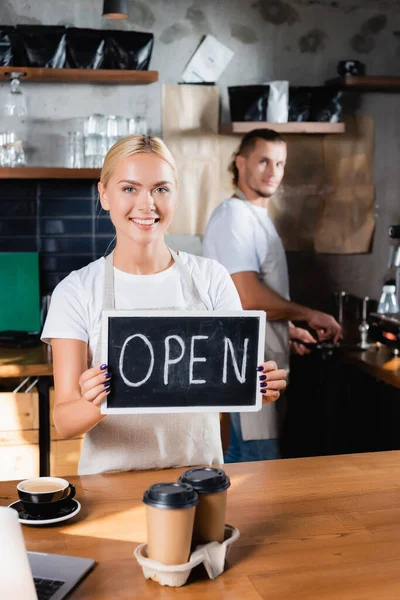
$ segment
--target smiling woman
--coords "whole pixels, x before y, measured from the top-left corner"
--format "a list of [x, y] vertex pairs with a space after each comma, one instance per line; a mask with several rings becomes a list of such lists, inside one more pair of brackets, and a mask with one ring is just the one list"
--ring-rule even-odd
[[[112, 253], [69, 275], [55, 289], [41, 339], [52, 344], [54, 366], [55, 396], [54, 421], [60, 435], [69, 439], [86, 434], [79, 466], [79, 474], [85, 474], [119, 470], [162, 468], [223, 462], [218, 413], [146, 415], [102, 415], [99, 407], [112, 388], [112, 375], [105, 364], [100, 365], [101, 317], [103, 309], [164, 309], [186, 311], [241, 310], [241, 304], [232, 280], [225, 269], [215, 261], [172, 250], [165, 243], [164, 236], [177, 208], [178, 176], [172, 155], [159, 138], [133, 134], [120, 140], [110, 150], [106, 157], [98, 186], [102, 207], [109, 212], [116, 231], [116, 247]], [[263, 363], [262, 390], [266, 402], [276, 400], [285, 385], [285, 372], [277, 370], [275, 362]]]
[[[173, 156], [161, 141], [154, 137], [133, 135], [122, 139], [113, 146], [105, 159], [98, 188], [103, 209], [110, 212], [111, 219], [121, 239], [115, 255], [126, 255], [123, 250], [121, 254], [122, 238], [126, 237], [124, 245], [130, 240], [152, 246], [148, 250], [155, 254], [162, 253], [170, 263], [171, 256], [165, 244], [163, 237], [173, 218], [177, 205], [177, 192], [178, 178]], [[155, 239], [159, 242], [154, 246]]]

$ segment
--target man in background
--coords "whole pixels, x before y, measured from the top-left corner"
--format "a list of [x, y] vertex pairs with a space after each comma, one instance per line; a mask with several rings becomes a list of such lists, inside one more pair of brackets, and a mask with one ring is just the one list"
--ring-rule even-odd
[[[287, 149], [286, 143], [277, 132], [267, 129], [258, 129], [245, 134], [230, 166], [236, 189], [234, 195], [220, 204], [214, 211], [207, 226], [203, 242], [203, 252], [206, 257], [213, 258], [225, 266], [231, 275], [245, 310], [263, 310], [267, 313], [265, 357], [277, 361], [279, 368], [289, 369], [289, 348], [300, 355], [309, 351], [302, 343], [317, 343], [315, 339], [308, 330], [297, 327], [291, 321], [305, 322], [321, 341], [333, 338], [335, 342], [342, 336], [341, 327], [332, 316], [290, 301], [287, 262], [282, 242], [268, 213], [269, 198], [277, 191], [283, 177], [286, 163]], [[231, 413], [230, 418], [230, 442], [225, 458], [226, 463], [280, 458], [278, 411], [285, 397], [263, 407], [261, 413]], [[268, 385], [268, 380], [262, 380], [261, 385]]]

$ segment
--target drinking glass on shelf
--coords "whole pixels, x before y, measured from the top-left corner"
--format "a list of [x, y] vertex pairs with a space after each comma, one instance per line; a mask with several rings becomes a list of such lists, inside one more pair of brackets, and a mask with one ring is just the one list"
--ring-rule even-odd
[[106, 123], [106, 129], [107, 137], [113, 137], [120, 138], [126, 136], [128, 133], [128, 121], [126, 117], [112, 115], [108, 115]]
[[92, 134], [97, 135], [106, 135], [106, 117], [101, 114], [93, 114], [88, 117], [84, 122], [84, 135], [87, 136]]
[[68, 168], [84, 168], [84, 140], [83, 136], [81, 132], [76, 131], [74, 132], [68, 132], [68, 139], [67, 162]]
[[107, 151], [121, 138], [118, 136], [108, 136], [107, 139]]
[[128, 133], [128, 120], [126, 117], [118, 116], [117, 118], [116, 116], [117, 124], [117, 134], [120, 138], [124, 137], [129, 134]]
[[16, 134], [12, 132], [6, 132], [4, 135], [4, 143], [3, 145], [5, 153], [5, 166], [11, 167], [15, 167], [16, 157], [15, 146], [16, 138]]
[[88, 168], [101, 168], [103, 164], [103, 157], [100, 155], [89, 155], [85, 156], [85, 167]]
[[17, 72], [11, 73], [10, 86], [10, 90], [7, 96], [6, 101], [4, 105], [4, 115], [10, 117], [15, 117], [22, 118], [27, 116], [27, 106], [25, 96], [22, 92], [20, 86], [20, 82], [19, 78], [21, 74]]
[[26, 162], [25, 155], [23, 148], [23, 145], [21, 140], [17, 140], [14, 144], [14, 158], [15, 164], [11, 166], [21, 167], [26, 166]]
[[86, 168], [94, 168], [94, 156], [89, 156], [85, 155], [84, 162], [85, 169]]
[[88, 134], [85, 139], [85, 166], [89, 168], [100, 168], [102, 165], [104, 157], [107, 151], [107, 139], [104, 135], [94, 134]]
[[99, 139], [101, 136], [94, 134], [90, 134], [85, 137], [85, 156], [94, 156], [98, 154], [99, 152]]
[[148, 135], [148, 125], [146, 120], [144, 117], [136, 116], [138, 117], [130, 118], [129, 121], [128, 128], [129, 134], [139, 134]]
[[96, 155], [93, 157], [93, 168], [102, 168], [103, 162], [104, 159], [102, 155]]
[[26, 166], [26, 160], [22, 141], [17, 139], [15, 132], [4, 132], [0, 134], [0, 167], [17, 167]]
[[118, 124], [117, 117], [114, 115], [110, 115], [107, 117], [106, 124], [106, 134], [108, 138], [118, 137]]
[[6, 163], [6, 151], [5, 144], [6, 134], [4, 133], [0, 133], [0, 166], [3, 167], [7, 166]]

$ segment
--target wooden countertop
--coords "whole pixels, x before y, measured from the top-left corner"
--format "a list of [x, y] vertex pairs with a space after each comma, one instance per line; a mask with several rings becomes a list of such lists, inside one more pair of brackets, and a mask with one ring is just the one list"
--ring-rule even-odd
[[[71, 595], [71, 600], [185, 599], [198, 600], [206, 597], [221, 600], [331, 600], [392, 599], [400, 597], [400, 555], [398, 550], [400, 535], [400, 452], [388, 452], [235, 464], [223, 467], [231, 477], [232, 485], [229, 491], [227, 521], [240, 529], [241, 537], [232, 547], [225, 573], [213, 582], [200, 572], [186, 586], [179, 589], [164, 587], [144, 579], [141, 569], [132, 556], [133, 548], [146, 540], [145, 521], [145, 508], [141, 501], [143, 492], [151, 483], [175, 480], [182, 470], [137, 472], [69, 478], [77, 485], [77, 497], [82, 505], [82, 512], [70, 522], [49, 528], [22, 527], [28, 550], [90, 557], [98, 561], [96, 567]], [[0, 487], [0, 504], [6, 505], [16, 499], [15, 482], [1, 482]]]
[[372, 347], [365, 351], [344, 351], [344, 359], [346, 363], [357, 367], [366, 373], [372, 376], [396, 387], [400, 388], [400, 357], [396, 357], [387, 347], [383, 346], [378, 348]]
[[46, 344], [42, 344], [36, 348], [18, 349], [0, 348], [0, 378], [26, 377], [31, 376], [48, 375], [52, 375], [53, 371], [51, 360], [51, 353], [50, 348]]

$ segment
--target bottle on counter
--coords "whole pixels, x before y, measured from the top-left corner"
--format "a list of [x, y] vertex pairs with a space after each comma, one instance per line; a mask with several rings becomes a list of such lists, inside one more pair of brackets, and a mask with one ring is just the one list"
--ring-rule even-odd
[[391, 314], [400, 312], [399, 304], [396, 295], [396, 285], [384, 285], [382, 290], [382, 294], [378, 305], [377, 312], [383, 314]]

